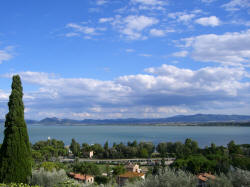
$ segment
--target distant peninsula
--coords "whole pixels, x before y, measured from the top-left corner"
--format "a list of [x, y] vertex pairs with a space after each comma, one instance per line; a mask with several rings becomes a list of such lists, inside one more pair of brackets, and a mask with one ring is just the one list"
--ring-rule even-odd
[[[116, 119], [86, 119], [82, 120], [64, 119], [60, 119], [55, 117], [51, 118], [47, 118], [40, 120], [26, 120], [28, 125], [62, 125], [66, 126], [75, 125], [160, 125], [174, 125], [179, 126], [177, 125], [188, 126], [250, 126], [250, 116], [246, 115], [229, 115], [207, 114], [196, 114], [194, 115], [179, 115], [171, 117], [165, 118], [154, 118], [142, 119], [138, 118]], [[4, 119], [0, 119], [0, 123], [4, 123]]]

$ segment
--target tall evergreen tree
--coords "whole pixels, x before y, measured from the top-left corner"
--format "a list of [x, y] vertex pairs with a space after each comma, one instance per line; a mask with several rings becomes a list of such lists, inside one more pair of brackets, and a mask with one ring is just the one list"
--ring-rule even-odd
[[22, 100], [23, 94], [23, 90], [20, 78], [18, 75], [13, 76], [12, 89], [11, 95], [10, 95], [8, 104], [9, 110], [8, 114], [6, 116], [4, 138], [2, 146], [0, 150], [0, 182], [8, 183], [13, 182], [21, 183], [26, 183], [30, 175], [31, 177], [31, 155], [30, 144], [27, 129], [26, 123], [24, 119], [24, 105]]

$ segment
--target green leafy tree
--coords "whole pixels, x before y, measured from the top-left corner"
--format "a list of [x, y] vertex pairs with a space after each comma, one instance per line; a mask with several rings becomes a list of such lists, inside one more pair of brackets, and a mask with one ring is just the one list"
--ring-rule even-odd
[[147, 149], [143, 148], [139, 151], [139, 156], [142, 158], [148, 158], [149, 157], [149, 153], [148, 153]]
[[72, 152], [74, 156], [79, 156], [80, 154], [80, 144], [75, 141], [75, 139], [72, 139], [71, 146], [70, 144], [70, 149]]
[[114, 167], [113, 170], [113, 175], [116, 176], [117, 176], [126, 172], [126, 170], [124, 166], [122, 165], [118, 165]]
[[44, 162], [41, 164], [41, 168], [44, 168], [45, 171], [51, 171], [51, 173], [54, 169], [58, 170], [59, 168], [59, 166], [54, 162]]
[[161, 158], [162, 157], [166, 156], [167, 150], [167, 143], [159, 143], [156, 148], [156, 149], [160, 154]]
[[10, 183], [11, 182], [23, 182], [23, 183], [27, 182], [29, 176], [31, 176], [31, 164], [32, 162], [30, 144], [27, 129], [26, 123], [24, 119], [24, 105], [22, 100], [23, 94], [23, 90], [20, 77], [17, 75], [13, 76], [12, 89], [11, 95], [10, 95], [8, 104], [9, 110], [8, 114], [6, 116], [4, 138], [2, 146], [0, 150], [0, 182]]
[[236, 145], [234, 141], [230, 141], [228, 144], [228, 149], [230, 154], [242, 154], [243, 152], [241, 148], [239, 147], [241, 146]]
[[78, 163], [73, 166], [74, 171], [77, 172], [78, 172], [84, 175], [86, 179], [87, 174], [88, 175], [99, 175], [100, 173], [100, 171], [97, 165], [92, 163], [84, 162], [80, 163]]

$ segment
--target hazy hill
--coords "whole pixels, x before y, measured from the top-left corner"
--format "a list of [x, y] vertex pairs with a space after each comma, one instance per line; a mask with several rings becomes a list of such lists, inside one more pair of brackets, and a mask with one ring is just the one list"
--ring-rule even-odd
[[[179, 115], [171, 117], [166, 118], [144, 119], [131, 118], [125, 119], [107, 119], [99, 120], [89, 119], [81, 120], [63, 119], [59, 119], [55, 117], [53, 118], [46, 118], [39, 121], [33, 120], [26, 120], [27, 124], [31, 124], [52, 125], [72, 125], [93, 124], [147, 124], [168, 123], [199, 123], [220, 122], [250, 122], [250, 116], [242, 115], [227, 115], [205, 114], [197, 114], [195, 115]], [[5, 121], [0, 119], [0, 123], [5, 123], [3, 122]]]

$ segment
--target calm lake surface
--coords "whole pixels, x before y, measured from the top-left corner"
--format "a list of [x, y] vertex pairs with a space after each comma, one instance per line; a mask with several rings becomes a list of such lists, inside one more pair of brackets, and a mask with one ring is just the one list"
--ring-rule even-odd
[[[239, 144], [248, 143], [250, 144], [250, 127], [210, 127], [188, 126], [129, 126], [121, 125], [117, 126], [109, 125], [102, 126], [98, 125], [80, 126], [52, 126], [32, 125], [28, 125], [29, 136], [32, 143], [34, 143], [40, 140], [47, 140], [49, 137], [54, 138], [59, 140], [63, 140], [66, 145], [70, 144], [72, 138], [81, 143], [85, 142], [90, 144], [97, 143], [104, 144], [106, 140], [111, 144], [114, 142], [118, 143], [122, 142], [127, 143], [128, 141], [132, 141], [137, 140], [137, 142], [142, 141], [149, 141], [155, 143], [171, 141], [172, 142], [180, 141], [184, 142], [186, 138], [190, 138], [198, 142], [199, 146], [203, 147], [209, 145], [213, 142], [217, 145], [227, 145], [228, 142], [232, 140]], [[0, 128], [1, 132], [0, 140], [3, 141], [3, 132], [4, 128], [2, 124]]]

